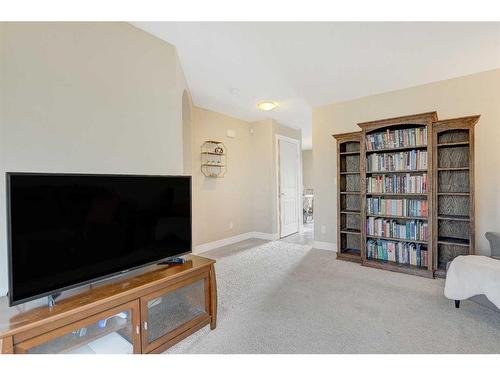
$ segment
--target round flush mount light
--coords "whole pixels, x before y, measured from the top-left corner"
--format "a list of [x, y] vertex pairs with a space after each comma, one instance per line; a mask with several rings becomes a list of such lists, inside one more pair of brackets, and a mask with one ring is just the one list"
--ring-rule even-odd
[[257, 106], [260, 110], [265, 111], [270, 111], [278, 107], [278, 104], [276, 102], [272, 101], [262, 101], [257, 104]]

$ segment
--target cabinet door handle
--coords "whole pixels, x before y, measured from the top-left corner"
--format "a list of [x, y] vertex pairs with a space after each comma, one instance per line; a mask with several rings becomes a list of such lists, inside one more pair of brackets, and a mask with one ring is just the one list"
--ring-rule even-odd
[[146, 320], [144, 323], [144, 329], [147, 330], [148, 329], [148, 325]]
[[140, 333], [140, 327], [138, 324], [136, 327], [136, 332], [138, 336]]

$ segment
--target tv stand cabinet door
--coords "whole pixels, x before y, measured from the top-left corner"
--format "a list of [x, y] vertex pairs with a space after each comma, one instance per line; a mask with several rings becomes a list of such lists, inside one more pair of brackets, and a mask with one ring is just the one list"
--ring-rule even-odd
[[154, 292], [141, 298], [142, 347], [143, 353], [160, 353], [211, 322], [210, 313], [210, 293], [209, 276], [208, 272], [187, 279]]
[[90, 316], [40, 335], [21, 342], [14, 345], [14, 353], [23, 354], [57, 354], [62, 353], [75, 354], [79, 353], [92, 354], [118, 354], [141, 353], [140, 316], [139, 300], [135, 300]]

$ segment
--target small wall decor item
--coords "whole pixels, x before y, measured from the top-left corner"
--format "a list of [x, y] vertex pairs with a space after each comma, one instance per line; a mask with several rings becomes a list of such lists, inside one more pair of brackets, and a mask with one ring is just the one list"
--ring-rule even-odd
[[207, 177], [214, 177], [219, 178], [224, 176], [226, 172], [227, 159], [226, 148], [222, 142], [218, 141], [213, 141], [209, 140], [209, 141], [204, 142], [201, 148], [201, 170], [203, 174]]

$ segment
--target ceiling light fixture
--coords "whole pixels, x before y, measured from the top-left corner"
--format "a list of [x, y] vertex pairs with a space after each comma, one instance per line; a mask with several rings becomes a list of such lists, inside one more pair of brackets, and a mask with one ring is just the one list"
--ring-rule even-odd
[[265, 111], [270, 111], [278, 107], [278, 104], [276, 102], [270, 101], [262, 101], [257, 104], [257, 106], [260, 110]]

